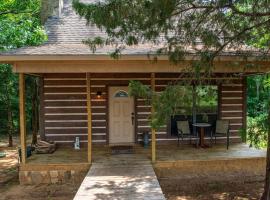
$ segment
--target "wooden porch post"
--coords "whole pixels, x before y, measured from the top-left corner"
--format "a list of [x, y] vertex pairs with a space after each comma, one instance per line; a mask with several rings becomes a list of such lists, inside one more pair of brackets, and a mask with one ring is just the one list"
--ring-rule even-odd
[[24, 164], [26, 163], [26, 127], [25, 110], [25, 77], [23, 73], [20, 73], [19, 76], [19, 100], [20, 118], [20, 133], [21, 151], [21, 163]]
[[91, 102], [91, 83], [90, 74], [88, 73], [86, 73], [86, 77], [87, 81], [86, 80], [87, 88], [87, 108], [88, 124], [88, 161], [91, 165], [92, 161], [92, 119]]
[[[152, 128], [151, 131], [151, 147], [152, 153], [151, 151], [152, 159], [153, 164], [156, 160], [156, 130]], [[151, 73], [151, 87], [154, 92], [155, 90], [155, 73]], [[155, 111], [153, 107], [153, 105], [151, 109], [151, 113], [152, 115]]]

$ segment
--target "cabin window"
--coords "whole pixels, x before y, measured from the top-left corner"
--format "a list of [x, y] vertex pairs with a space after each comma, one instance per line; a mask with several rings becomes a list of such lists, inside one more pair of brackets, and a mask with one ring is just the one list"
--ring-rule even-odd
[[[195, 88], [191, 86], [179, 86], [176, 99], [179, 99], [176, 103], [177, 107], [173, 116], [171, 116], [171, 135], [178, 135], [177, 125], [177, 121], [188, 120], [191, 124], [195, 119], [197, 123], [198, 122], [206, 122], [214, 124], [218, 117], [218, 87], [215, 85], [204, 85], [200, 86], [195, 86]], [[194, 116], [193, 107], [195, 109], [196, 116]], [[194, 96], [193, 89], [195, 89], [195, 95]], [[192, 106], [195, 102], [195, 107]]]
[[121, 91], [117, 91], [114, 96], [116, 98], [127, 98], [128, 97], [128, 93], [126, 91], [120, 90]]
[[195, 86], [195, 94], [193, 97], [193, 87], [191, 86], [179, 86], [177, 92], [178, 98], [177, 96], [178, 102], [176, 102], [177, 107], [175, 115], [192, 115], [193, 113], [193, 103], [195, 103], [196, 113], [196, 114], [200, 115], [209, 114], [217, 114], [218, 110], [218, 87], [214, 85], [205, 85], [201, 86]]

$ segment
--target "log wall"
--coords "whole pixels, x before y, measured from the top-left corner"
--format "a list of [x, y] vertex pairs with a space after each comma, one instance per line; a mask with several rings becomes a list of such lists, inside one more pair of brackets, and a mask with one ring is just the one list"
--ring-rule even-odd
[[[87, 134], [86, 79], [86, 74], [82, 73], [70, 74], [44, 74], [43, 93], [41, 101], [42, 109], [42, 120], [44, 124], [44, 135], [46, 139], [55, 141], [62, 144], [73, 144], [76, 136], [80, 137], [81, 142], [87, 143]], [[91, 92], [92, 114], [92, 137], [94, 144], [105, 144], [109, 142], [108, 125], [108, 86], [127, 86], [130, 80], [138, 80], [150, 86], [150, 73], [110, 74], [103, 73], [101, 74], [91, 74]], [[217, 75], [217, 79], [212, 79], [209, 83], [219, 85], [219, 118], [230, 120], [232, 137], [239, 138], [238, 130], [245, 125], [245, 84], [242, 78], [233, 78], [229, 79], [221, 75]], [[151, 112], [151, 107], [145, 104], [145, 99], [135, 99], [135, 113], [136, 117], [135, 124], [135, 137], [137, 142], [142, 141], [142, 132], [151, 130], [148, 124], [148, 118]], [[156, 73], [156, 91], [162, 91], [171, 81], [175, 81], [179, 79], [180, 74], [172, 73]], [[171, 136], [170, 131], [170, 121], [169, 123], [157, 131], [157, 141], [161, 142], [166, 141], [176, 140], [175, 136]], [[96, 95], [97, 91], [102, 91], [102, 96], [99, 100]]]

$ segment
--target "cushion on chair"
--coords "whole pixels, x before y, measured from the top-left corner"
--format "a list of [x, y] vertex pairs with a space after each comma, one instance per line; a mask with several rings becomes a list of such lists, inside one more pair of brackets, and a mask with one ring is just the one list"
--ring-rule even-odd
[[190, 130], [189, 123], [188, 121], [177, 121], [177, 127], [179, 131], [180, 129], [183, 133], [184, 134], [190, 134]]
[[227, 120], [217, 120], [216, 123], [216, 130], [215, 132], [219, 134], [227, 134], [229, 127], [229, 121]]

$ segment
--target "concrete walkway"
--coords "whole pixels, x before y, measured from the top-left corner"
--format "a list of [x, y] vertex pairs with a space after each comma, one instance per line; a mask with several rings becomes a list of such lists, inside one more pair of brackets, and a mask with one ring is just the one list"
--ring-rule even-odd
[[134, 200], [138, 199], [143, 200], [165, 200], [165, 199], [154, 171], [150, 161], [147, 159], [138, 159], [138, 155], [134, 154], [127, 154], [123, 155], [113, 155], [108, 159], [102, 162], [94, 162], [92, 166], [87, 175], [83, 181], [74, 199], [75, 200], [103, 200], [107, 199], [114, 200]]

